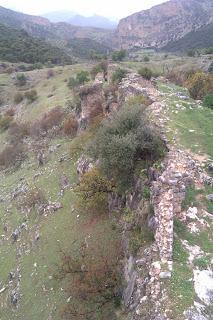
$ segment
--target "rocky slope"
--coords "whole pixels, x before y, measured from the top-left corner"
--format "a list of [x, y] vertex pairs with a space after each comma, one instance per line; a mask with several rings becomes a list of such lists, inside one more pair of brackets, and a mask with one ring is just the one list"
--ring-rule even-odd
[[47, 19], [43, 17], [29, 15], [10, 10], [0, 6], [0, 23], [12, 27], [20, 29], [24, 29], [27, 33], [33, 36], [45, 39], [56, 43], [63, 42], [66, 44], [67, 41], [74, 38], [89, 38], [98, 41], [102, 43], [109, 43], [110, 39], [111, 31], [103, 29], [96, 28], [90, 27], [82, 27], [74, 26], [68, 23], [63, 22], [59, 23], [52, 23]]
[[160, 48], [165, 46], [169, 43], [182, 38], [190, 32], [195, 31], [209, 24], [213, 21], [213, 4], [211, 0], [188, 0], [187, 2], [183, 0], [172, 0], [147, 10], [136, 13], [120, 21], [115, 38], [115, 45], [125, 48], [141, 47], [145, 48], [150, 47]]

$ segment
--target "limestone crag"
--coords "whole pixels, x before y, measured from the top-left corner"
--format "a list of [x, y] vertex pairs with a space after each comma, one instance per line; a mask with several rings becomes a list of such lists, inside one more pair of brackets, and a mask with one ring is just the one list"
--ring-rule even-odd
[[125, 48], [141, 47], [146, 48], [154, 47], [156, 48], [160, 48], [166, 45], [170, 42], [172, 42], [182, 38], [188, 33], [199, 29], [213, 22], [213, 4], [211, 0], [171, 0], [147, 10], [139, 12], [121, 20], [118, 26], [115, 38], [115, 44], [120, 47]]

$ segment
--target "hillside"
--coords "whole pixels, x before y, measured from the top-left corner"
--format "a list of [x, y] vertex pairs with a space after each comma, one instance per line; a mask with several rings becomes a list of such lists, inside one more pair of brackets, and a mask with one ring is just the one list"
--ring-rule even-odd
[[13, 28], [0, 24], [0, 59], [7, 61], [14, 62], [20, 62], [31, 63], [31, 64], [39, 62], [41, 63], [45, 63], [49, 62], [53, 64], [72, 64], [72, 58], [63, 51], [57, 47], [55, 47], [44, 41], [33, 37], [29, 36], [26, 31], [20, 30]]
[[117, 46], [125, 48], [141, 47], [142, 48], [159, 48], [164, 47], [168, 44], [179, 40], [191, 32], [196, 31], [205, 26], [213, 22], [213, 4], [211, 0], [202, 0], [204, 1], [192, 0], [187, 1], [181, 0], [172, 0], [153, 7], [151, 9], [139, 12], [121, 20], [118, 26], [116, 35], [114, 41]]
[[213, 23], [212, 23], [208, 25], [195, 31], [189, 32], [187, 35], [180, 39], [176, 41], [170, 43], [161, 49], [170, 52], [183, 52], [187, 50], [188, 49], [192, 49], [207, 48], [213, 46]]
[[[1, 187], [0, 202], [1, 237], [0, 246], [1, 268], [0, 294], [1, 320], [33, 319], [71, 320], [70, 318], [84, 320], [89, 313], [92, 320], [146, 320], [164, 318], [165, 313], [167, 320], [190, 320], [194, 319], [211, 320], [212, 311], [211, 300], [213, 278], [211, 272], [213, 253], [212, 243], [213, 213], [213, 201], [207, 197], [213, 193], [211, 167], [213, 158], [212, 121], [213, 113], [211, 109], [203, 106], [202, 102], [193, 100], [186, 88], [177, 86], [162, 76], [151, 82], [137, 73], [142, 65], [152, 68], [162, 67], [162, 54], [154, 53], [148, 63], [127, 61], [107, 64], [107, 85], [103, 72], [99, 72], [94, 81], [87, 73], [88, 83], [71, 89], [69, 80], [93, 69], [94, 65], [87, 63], [29, 71], [25, 71], [26, 82], [20, 86], [15, 78], [2, 69], [0, 76], [1, 115], [0, 120], [0, 183]], [[168, 55], [163, 62], [180, 71], [204, 64], [203, 57], [176, 57]], [[32, 91], [38, 93], [30, 100]], [[124, 71], [122, 80], [119, 69]], [[102, 70], [98, 64], [96, 71]]]
[[71, 24], [63, 22], [61, 23], [51, 23], [48, 19], [41, 17], [37, 16], [33, 16], [21, 13], [10, 10], [0, 6], [0, 23], [4, 24], [8, 26], [24, 30], [32, 36], [41, 38], [51, 42], [57, 45], [62, 42], [66, 43], [69, 40], [76, 38], [89, 38], [96, 41], [99, 41], [100, 43], [109, 44], [111, 43], [111, 32], [112, 31], [98, 28], [72, 26]]

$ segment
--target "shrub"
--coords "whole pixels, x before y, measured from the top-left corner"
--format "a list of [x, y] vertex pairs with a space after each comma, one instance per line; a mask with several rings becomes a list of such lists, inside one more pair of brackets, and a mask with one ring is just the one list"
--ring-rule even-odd
[[4, 115], [6, 116], [13, 117], [15, 114], [15, 110], [12, 108], [11, 108], [7, 110]]
[[45, 114], [41, 120], [41, 129], [45, 131], [47, 131], [51, 129], [55, 126], [59, 126], [62, 122], [63, 118], [64, 118], [65, 114], [62, 108], [60, 107], [56, 107]]
[[22, 123], [14, 122], [10, 125], [9, 129], [9, 133], [8, 131], [10, 137], [10, 141], [13, 143], [19, 142], [29, 135], [29, 124], [25, 123]]
[[108, 62], [105, 60], [102, 61], [98, 64], [96, 65], [92, 68], [90, 73], [91, 73], [92, 80], [93, 79], [95, 79], [96, 75], [101, 72], [102, 72], [104, 73], [104, 77], [106, 80], [108, 67]]
[[76, 187], [75, 192], [79, 195], [80, 199], [80, 203], [83, 207], [83, 208], [93, 212], [94, 213], [106, 213], [108, 210], [108, 194], [113, 191], [113, 187], [111, 182], [103, 176], [97, 168], [94, 168], [84, 174], [82, 178], [78, 187]]
[[89, 72], [87, 71], [83, 71], [83, 70], [79, 72], [78, 72], [76, 76], [77, 77], [73, 77], [69, 78], [68, 84], [67, 84], [69, 88], [74, 88], [85, 83], [89, 81]]
[[194, 57], [196, 53], [196, 50], [192, 49], [190, 49], [187, 51], [187, 55], [190, 57]]
[[103, 242], [97, 238], [94, 245], [90, 240], [90, 244], [89, 248], [83, 241], [77, 248], [75, 240], [74, 245], [70, 253], [61, 252], [61, 260], [55, 277], [60, 280], [65, 284], [65, 292], [68, 298], [66, 303], [61, 312], [61, 318], [67, 320], [71, 319], [80, 320], [88, 319], [97, 320], [115, 319], [113, 311], [115, 307], [120, 305], [121, 295], [121, 289], [122, 285], [121, 280], [121, 267], [120, 262], [122, 255], [121, 245], [119, 241], [116, 241], [116, 247], [110, 248], [110, 252], [106, 252], [105, 246], [99, 244]]
[[0, 97], [0, 106], [3, 105], [4, 101], [3, 97], [1, 95]]
[[13, 120], [11, 116], [0, 116], [0, 130], [4, 131], [8, 129], [12, 121]]
[[77, 79], [78, 84], [80, 84], [80, 85], [85, 83], [89, 81], [89, 72], [87, 71], [81, 70], [83, 71], [78, 72], [76, 76], [76, 81]]
[[97, 133], [97, 137], [91, 147], [91, 153], [95, 159], [99, 159], [100, 163], [100, 166], [104, 173], [109, 178], [113, 178], [118, 184], [119, 188], [124, 189], [129, 186], [133, 177], [137, 159], [148, 159], [152, 161], [162, 156], [164, 149], [163, 144], [157, 133], [155, 131], [150, 125], [144, 111], [142, 110], [141, 105], [132, 107], [125, 106], [110, 119], [105, 120]]
[[146, 67], [142, 67], [144, 68], [139, 69], [138, 73], [143, 77], [148, 80], [150, 80], [152, 76], [152, 70]]
[[44, 132], [46, 132], [54, 128], [55, 127], [60, 127], [61, 124], [65, 116], [65, 114], [64, 110], [60, 107], [56, 107], [44, 114], [41, 120], [36, 121], [31, 128], [31, 130], [34, 129], [35, 133], [35, 134], [39, 134], [43, 131]]
[[204, 106], [209, 108], [212, 109], [213, 109], [213, 94], [209, 94], [204, 97], [204, 101], [202, 102], [204, 102]]
[[70, 77], [68, 81], [67, 86], [71, 89], [72, 89], [78, 86], [79, 85], [77, 79], [73, 77]]
[[19, 86], [24, 86], [26, 84], [27, 80], [26, 76], [23, 74], [17, 74], [16, 79], [16, 85]]
[[47, 79], [52, 78], [50, 77], [54, 77], [54, 71], [50, 69], [47, 71]]
[[63, 128], [64, 134], [70, 136], [75, 136], [77, 132], [78, 128], [78, 121], [72, 116], [70, 116], [64, 123]]
[[33, 70], [38, 69], [42, 69], [43, 68], [43, 64], [39, 62], [38, 63], [34, 63], [31, 67]]
[[42, 190], [36, 187], [34, 187], [28, 191], [19, 201], [18, 206], [20, 208], [22, 208], [28, 211], [29, 210], [35, 209], [37, 206], [39, 210], [39, 206], [40, 207], [47, 204], [47, 201]]
[[100, 64], [95, 65], [93, 68], [92, 68], [90, 72], [91, 76], [92, 79], [96, 79], [95, 78], [98, 73], [102, 72], [102, 70]]
[[31, 103], [37, 99], [38, 98], [37, 91], [35, 90], [32, 90], [25, 92], [25, 94], [24, 94], [28, 101]]
[[205, 52], [207, 54], [213, 54], [213, 47], [210, 47], [206, 49]]
[[15, 165], [19, 165], [24, 159], [25, 158], [24, 149], [23, 145], [19, 143], [20, 144], [16, 144], [5, 147], [5, 148], [0, 154], [0, 166], [4, 168], [8, 168], [11, 166]]
[[122, 81], [122, 79], [126, 77], [127, 73], [128, 72], [124, 69], [119, 68], [115, 70], [112, 76], [112, 82], [114, 83], [118, 83]]
[[213, 73], [213, 62], [212, 62], [209, 67], [208, 70], [209, 73]]
[[24, 97], [22, 93], [17, 92], [14, 97], [14, 103], [18, 104], [23, 101]]
[[139, 96], [133, 96], [129, 98], [126, 102], [126, 104], [130, 107], [134, 107], [136, 105], [140, 106], [145, 108], [146, 107], [150, 105], [153, 101], [147, 97], [146, 97], [142, 95], [137, 95]]
[[201, 99], [206, 95], [212, 93], [213, 93], [213, 74], [206, 74], [202, 72], [197, 72], [189, 78], [186, 85], [192, 98], [197, 99]]
[[144, 62], [149, 62], [150, 60], [151, 59], [147, 56], [144, 56]]
[[121, 61], [125, 58], [127, 54], [126, 50], [121, 49], [123, 50], [115, 51], [112, 53], [112, 60], [115, 61]]

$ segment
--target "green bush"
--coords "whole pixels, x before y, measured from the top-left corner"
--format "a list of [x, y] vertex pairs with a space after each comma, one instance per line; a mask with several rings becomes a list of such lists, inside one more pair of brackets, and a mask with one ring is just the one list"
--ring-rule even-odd
[[139, 69], [138, 73], [143, 77], [148, 80], [150, 80], [153, 74], [152, 75], [152, 70], [146, 67], [142, 67], [144, 68]]
[[123, 50], [115, 51], [112, 53], [112, 60], [115, 61], [121, 61], [125, 58], [127, 54], [126, 50], [121, 49]]
[[92, 68], [90, 73], [93, 80], [94, 78], [95, 80], [96, 75], [101, 72], [103, 72], [105, 77], [106, 77], [107, 73], [108, 66], [108, 62], [105, 60], [103, 60]]
[[89, 78], [89, 72], [87, 71], [81, 70], [83, 71], [78, 72], [76, 76], [76, 79], [80, 85], [86, 83], [87, 81], [88, 83], [90, 79]]
[[207, 54], [213, 54], [213, 47], [210, 47], [206, 49], [205, 52]]
[[151, 59], [147, 56], [144, 56], [144, 62], [149, 62], [150, 60]]
[[153, 161], [162, 156], [164, 148], [161, 140], [155, 130], [150, 125], [141, 105], [133, 107], [124, 106], [121, 110], [114, 114], [112, 118], [105, 120], [97, 133], [97, 137], [91, 148], [94, 158], [99, 159], [101, 168], [106, 176], [115, 180], [120, 190], [126, 189], [130, 186], [134, 173], [134, 171], [137, 160], [142, 159]]
[[25, 96], [30, 103], [31, 103], [37, 99], [38, 95], [37, 96], [37, 91], [35, 90], [32, 90], [25, 92]]
[[26, 76], [23, 74], [17, 74], [16, 79], [16, 85], [19, 86], [24, 86], [26, 84], [27, 80]]
[[0, 116], [0, 130], [3, 131], [7, 130], [9, 127], [12, 121], [13, 120], [11, 116]]
[[18, 104], [22, 101], [23, 101], [24, 97], [22, 93], [17, 92], [14, 97], [14, 101], [17, 105]]
[[122, 79], [126, 77], [127, 73], [128, 72], [124, 69], [119, 68], [115, 70], [112, 76], [112, 81], [113, 83], [117, 83], [121, 82]]
[[204, 101], [202, 102], [204, 102], [204, 106], [209, 108], [212, 109], [213, 109], [213, 94], [209, 94], [204, 97]]
[[189, 49], [187, 52], [187, 55], [190, 57], [194, 57], [196, 53], [197, 52], [193, 49]]
[[203, 99], [204, 96], [209, 94], [213, 93], [213, 74], [208, 74], [201, 72], [197, 72], [190, 77], [189, 78], [186, 84], [187, 87], [192, 98], [197, 99]]
[[209, 73], [213, 73], [213, 62], [212, 62], [209, 67], [208, 70]]
[[72, 77], [70, 77], [67, 85], [70, 89], [72, 89], [78, 86], [79, 84], [76, 78]]
[[78, 72], [76, 76], [77, 77], [73, 77], [69, 78], [68, 84], [67, 84], [69, 88], [74, 88], [80, 85], [84, 84], [90, 80], [89, 77], [89, 72], [87, 71], [81, 70], [83, 71]]

